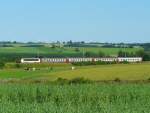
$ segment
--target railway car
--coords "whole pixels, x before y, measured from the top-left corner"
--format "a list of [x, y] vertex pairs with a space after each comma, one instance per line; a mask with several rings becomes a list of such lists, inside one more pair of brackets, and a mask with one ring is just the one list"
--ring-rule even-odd
[[119, 57], [118, 60], [120, 62], [126, 61], [129, 62], [142, 62], [143, 58], [142, 60], [142, 57]]
[[38, 58], [23, 58], [21, 59], [21, 63], [66, 63], [81, 62], [95, 62], [99, 61], [106, 62], [115, 62], [113, 61], [120, 62], [125, 62], [123, 61], [132, 62], [142, 62], [143, 58], [142, 60], [142, 57], [110, 57], [102, 58], [98, 57], [100, 58], [40, 58], [42, 59]]

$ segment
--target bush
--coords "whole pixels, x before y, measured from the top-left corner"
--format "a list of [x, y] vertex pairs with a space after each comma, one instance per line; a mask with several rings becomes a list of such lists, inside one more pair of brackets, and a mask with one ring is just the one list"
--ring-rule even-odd
[[115, 78], [114, 81], [117, 82], [121, 82], [120, 78]]
[[68, 80], [63, 78], [57, 78], [57, 80], [53, 83], [61, 85], [68, 84]]
[[150, 78], [146, 79], [149, 81], [150, 81]]
[[81, 78], [75, 78], [70, 80], [62, 78], [59, 78], [53, 83], [61, 85], [68, 84], [81, 84], [88, 83], [92, 83], [92, 81], [87, 79]]
[[0, 62], [0, 69], [4, 68], [5, 64], [4, 62]]
[[113, 61], [115, 62], [104, 62], [102, 61], [92, 62], [88, 61], [90, 62], [75, 62], [71, 64], [77, 66], [82, 66], [95, 65], [104, 65], [113, 64], [117, 64], [117, 62]]
[[81, 78], [75, 78], [71, 80], [70, 79], [69, 84], [80, 84], [87, 83], [91, 83], [92, 81], [87, 79]]
[[129, 64], [129, 62], [128, 61], [124, 61], [121, 63], [125, 64]]
[[16, 63], [15, 66], [15, 68], [21, 68], [21, 65], [18, 63]]

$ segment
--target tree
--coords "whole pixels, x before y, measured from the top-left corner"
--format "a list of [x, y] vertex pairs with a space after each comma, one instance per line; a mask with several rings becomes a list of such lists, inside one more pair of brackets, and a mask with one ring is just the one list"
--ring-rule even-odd
[[124, 56], [124, 52], [120, 50], [118, 53], [118, 57], [123, 57]]
[[130, 55], [130, 53], [129, 52], [125, 52], [120, 50], [118, 53], [118, 57], [129, 57]]
[[85, 52], [84, 56], [85, 54], [85, 57], [91, 57], [92, 55], [92, 53], [90, 52]]
[[85, 42], [83, 41], [81, 41], [81, 44], [85, 44]]
[[83, 53], [83, 56], [86, 57], [98, 57], [98, 54], [94, 52], [86, 51], [87, 52]]
[[144, 57], [144, 53], [145, 55], [144, 50], [140, 50], [135, 53], [137, 57]]
[[143, 60], [146, 61], [150, 61], [150, 53], [146, 52], [144, 52]]
[[104, 57], [105, 56], [104, 52], [100, 51], [99, 50], [98, 56], [100, 57]]
[[18, 41], [13, 41], [14, 44], [18, 43], [16, 42]]
[[53, 43], [51, 48], [55, 49], [56, 47], [55, 43], [54, 45]]

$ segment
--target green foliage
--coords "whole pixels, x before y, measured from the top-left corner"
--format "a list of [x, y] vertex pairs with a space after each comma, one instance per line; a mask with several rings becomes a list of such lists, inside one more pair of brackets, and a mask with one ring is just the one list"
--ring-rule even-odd
[[16, 63], [15, 66], [15, 68], [21, 68], [21, 65], [18, 63]]
[[123, 61], [118, 63], [122, 64], [129, 64], [129, 62], [127, 61]]
[[150, 52], [145, 52], [144, 57], [143, 55], [143, 60], [146, 61], [150, 61]]
[[120, 78], [115, 78], [114, 81], [117, 82], [121, 82]]
[[150, 81], [150, 78], [146, 79], [149, 81]]
[[99, 58], [100, 57], [105, 57], [106, 56], [104, 52], [100, 51], [98, 53]]
[[72, 65], [79, 66], [83, 66], [96, 65], [106, 65], [113, 64], [117, 64], [117, 62], [113, 61], [115, 62], [104, 62], [102, 61], [92, 62], [88, 61], [90, 62], [76, 62], [72, 63]]
[[69, 84], [78, 84], [89, 83], [93, 82], [91, 80], [85, 79], [82, 77], [78, 78], [74, 78], [69, 81]]
[[67, 85], [74, 84], [81, 84], [92, 83], [94, 82], [88, 79], [86, 79], [82, 77], [78, 77], [68, 80], [70, 79], [59, 78], [61, 77], [57, 78], [57, 80], [50, 83], [52, 83], [60, 85], [65, 85], [69, 84]]
[[75, 48], [75, 51], [78, 52], [81, 50], [79, 48]]
[[56, 84], [62, 85], [67, 84], [70, 82], [66, 79], [62, 78], [58, 77], [60, 78], [57, 78], [57, 80], [53, 82]]
[[5, 64], [4, 62], [0, 61], [0, 69], [4, 68]]
[[0, 113], [123, 113], [149, 113], [150, 99], [150, 95], [149, 97], [150, 91], [149, 92], [150, 87], [149, 84], [122, 84], [118, 83], [114, 84], [107, 84], [101, 83], [103, 84], [79, 84], [75, 85], [73, 84], [69, 85], [35, 84], [1, 84], [0, 91]]

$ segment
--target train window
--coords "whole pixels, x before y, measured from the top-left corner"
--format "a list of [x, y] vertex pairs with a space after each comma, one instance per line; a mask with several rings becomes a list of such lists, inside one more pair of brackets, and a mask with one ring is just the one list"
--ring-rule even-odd
[[39, 61], [41, 59], [31, 58], [26, 59], [28, 58], [22, 60], [27, 61]]

